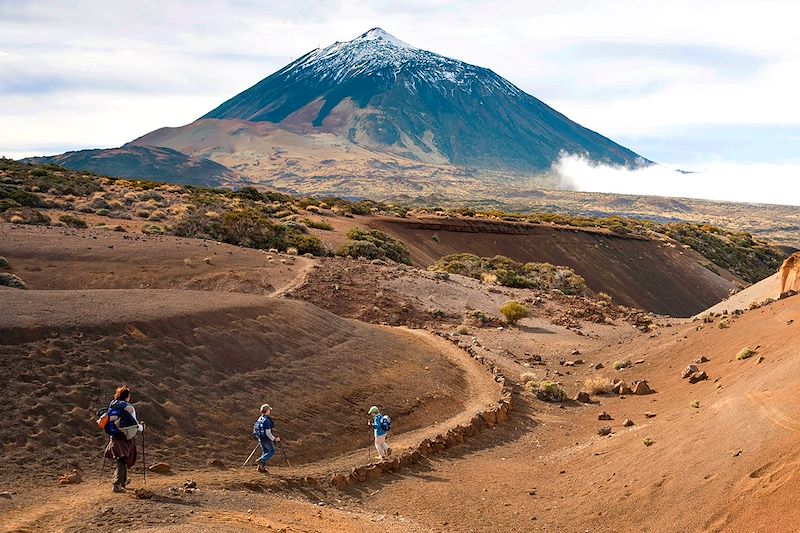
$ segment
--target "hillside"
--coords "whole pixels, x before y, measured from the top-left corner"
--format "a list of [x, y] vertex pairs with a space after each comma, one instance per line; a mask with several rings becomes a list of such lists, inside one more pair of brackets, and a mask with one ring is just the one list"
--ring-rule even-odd
[[707, 260], [696, 252], [680, 248], [669, 242], [632, 236], [622, 236], [607, 231], [525, 224], [475, 219], [447, 220], [433, 218], [413, 220], [382, 218], [369, 223], [373, 227], [382, 229], [406, 243], [416, 264], [428, 267], [444, 255], [467, 253], [485, 257], [504, 255], [520, 262], [543, 262], [570, 267], [585, 279], [589, 288], [597, 292], [606, 292], [618, 303], [672, 316], [691, 316], [726, 297], [742, 281], [720, 269], [720, 276], [706, 268]]
[[44, 165], [52, 164], [75, 170], [87, 171], [99, 174], [121, 177], [161, 181], [172, 183], [209, 186], [240, 185], [246, 181], [242, 176], [218, 163], [204, 158], [194, 157], [172, 149], [160, 146], [126, 146], [120, 148], [85, 150], [69, 152], [60, 155], [26, 158], [25, 162]]

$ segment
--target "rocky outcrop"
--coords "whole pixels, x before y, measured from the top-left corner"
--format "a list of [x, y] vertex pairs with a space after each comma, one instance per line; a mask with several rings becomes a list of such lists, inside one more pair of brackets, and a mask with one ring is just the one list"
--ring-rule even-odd
[[795, 293], [800, 293], [800, 252], [797, 252], [785, 260], [779, 271], [780, 274], [781, 284], [780, 294]]

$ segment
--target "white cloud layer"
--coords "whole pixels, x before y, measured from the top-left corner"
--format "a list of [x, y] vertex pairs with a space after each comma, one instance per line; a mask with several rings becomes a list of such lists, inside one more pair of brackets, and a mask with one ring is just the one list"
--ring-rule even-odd
[[800, 206], [800, 165], [780, 164], [743, 164], [718, 162], [684, 168], [672, 168], [662, 165], [656, 165], [635, 169], [597, 164], [577, 155], [564, 155], [553, 167], [553, 171], [559, 177], [562, 188], [580, 191], [696, 198], [726, 201], [790, 205]]

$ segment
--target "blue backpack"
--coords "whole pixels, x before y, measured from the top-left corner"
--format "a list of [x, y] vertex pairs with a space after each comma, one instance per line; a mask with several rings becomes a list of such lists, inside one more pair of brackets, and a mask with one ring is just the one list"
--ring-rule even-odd
[[274, 427], [274, 424], [270, 417], [263, 415], [255, 422], [252, 433], [255, 439], [262, 440], [267, 439], [266, 432]]
[[[98, 424], [108, 434], [113, 437], [121, 437], [130, 438], [119, 428], [126, 428], [138, 425], [132, 415], [126, 409], [129, 403], [119, 400], [113, 400], [107, 409], [102, 410], [98, 413], [99, 417]], [[116, 421], [111, 421], [109, 417], [118, 417]]]
[[387, 415], [382, 415], [379, 421], [379, 424], [382, 430], [387, 432], [391, 430], [392, 422], [391, 418]]

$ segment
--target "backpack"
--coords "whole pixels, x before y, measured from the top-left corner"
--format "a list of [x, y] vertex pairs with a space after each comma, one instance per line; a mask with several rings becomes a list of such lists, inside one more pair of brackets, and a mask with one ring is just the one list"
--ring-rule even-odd
[[267, 438], [266, 431], [274, 426], [271, 419], [266, 416], [262, 416], [255, 422], [252, 433], [254, 437], [259, 440], [263, 440]]
[[387, 432], [391, 430], [392, 422], [391, 418], [387, 415], [382, 415], [379, 421], [380, 428], [384, 431], [388, 431]]
[[[132, 439], [136, 434], [138, 430], [138, 424], [131, 414], [124, 409], [129, 405], [125, 401], [116, 400], [111, 402], [108, 408], [99, 410], [97, 424], [102, 429], [109, 435], [113, 437], [123, 437], [128, 440]], [[111, 421], [112, 416], [117, 418]]]

